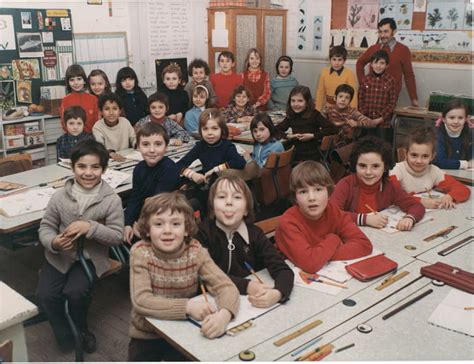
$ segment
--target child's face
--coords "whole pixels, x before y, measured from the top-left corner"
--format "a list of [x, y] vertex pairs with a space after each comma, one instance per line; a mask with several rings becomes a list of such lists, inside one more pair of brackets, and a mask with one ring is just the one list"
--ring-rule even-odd
[[386, 68], [387, 68], [387, 64], [385, 60], [383, 59], [379, 59], [371, 62], [371, 66], [375, 74], [382, 74], [384, 73]]
[[150, 233], [149, 233], [151, 242], [155, 248], [164, 253], [173, 253], [179, 250], [182, 246], [184, 242], [184, 239], [187, 235], [185, 227], [185, 218], [183, 212], [174, 211], [172, 214], [170, 209], [158, 214], [151, 216], [149, 221]]
[[162, 160], [166, 152], [167, 146], [164, 139], [162, 135], [157, 134], [153, 134], [149, 136], [141, 136], [140, 141], [138, 147], [139, 152], [141, 153], [148, 167], [152, 167]]
[[85, 84], [85, 80], [80, 76], [74, 76], [76, 77], [71, 77], [68, 82], [69, 82], [69, 85], [72, 91], [77, 92], [79, 92], [84, 88]]
[[314, 186], [306, 185], [305, 187], [299, 188], [295, 191], [296, 203], [298, 205], [299, 209], [304, 216], [312, 220], [318, 220], [323, 214], [328, 202], [329, 198], [327, 187], [317, 184]]
[[348, 107], [351, 101], [351, 97], [350, 94], [343, 92], [339, 92], [336, 96], [336, 100], [335, 100], [337, 108], [340, 109], [344, 109]]
[[407, 153], [407, 162], [410, 167], [416, 172], [423, 172], [434, 158], [433, 145], [429, 144], [418, 144], [414, 143], [409, 146]]
[[369, 152], [371, 153], [364, 153], [359, 156], [356, 167], [356, 172], [357, 176], [361, 181], [367, 185], [373, 185], [377, 183], [382, 177], [384, 172], [385, 166], [381, 156], [379, 153]]
[[199, 84], [203, 82], [206, 78], [206, 76], [205, 69], [202, 67], [198, 68], [193, 68], [192, 71], [192, 77], [195, 82]]
[[166, 114], [166, 105], [163, 103], [159, 101], [155, 101], [150, 104], [150, 112], [152, 116], [156, 119], [162, 119]]
[[99, 75], [95, 76], [90, 77], [90, 87], [93, 94], [97, 96], [101, 95], [105, 90], [106, 84], [106, 83], [103, 77]]
[[270, 136], [270, 131], [262, 122], [258, 122], [256, 128], [252, 129], [252, 134], [257, 142], [261, 144], [264, 144], [269, 140]]
[[84, 121], [80, 118], [71, 118], [66, 121], [66, 127], [67, 133], [73, 136], [77, 136], [81, 134], [83, 132], [84, 126]]
[[344, 58], [340, 56], [334, 56], [330, 58], [330, 63], [332, 68], [337, 71], [341, 69], [343, 66], [345, 62]]
[[203, 138], [206, 143], [211, 144], [217, 143], [220, 140], [222, 132], [217, 120], [213, 118], [209, 119], [204, 127], [202, 127], [201, 132]]
[[282, 77], [287, 77], [290, 73], [291, 67], [289, 62], [287, 61], [281, 61], [278, 66], [278, 74]]
[[206, 95], [203, 93], [193, 93], [193, 105], [200, 108], [205, 106], [206, 100]]
[[135, 81], [133, 78], [129, 77], [122, 80], [121, 83], [122, 88], [126, 91], [131, 91], [134, 89], [135, 85]]
[[92, 154], [81, 156], [73, 166], [73, 171], [75, 178], [76, 182], [85, 189], [91, 189], [100, 183], [102, 175], [104, 171], [101, 165], [99, 156]]
[[101, 111], [103, 117], [106, 124], [106, 125], [110, 126], [114, 126], [118, 124], [120, 113], [120, 109], [118, 105], [115, 101], [106, 101]]
[[249, 100], [249, 98], [246, 93], [247, 92], [243, 92], [236, 94], [234, 99], [236, 106], [242, 108], [246, 106]]
[[222, 181], [220, 181], [216, 189], [216, 193], [213, 200], [214, 208], [214, 214], [219, 222], [231, 230], [237, 229], [248, 213], [246, 200], [243, 192], [234, 188], [226, 179]]
[[250, 69], [257, 69], [260, 67], [261, 59], [259, 55], [257, 53], [253, 52], [249, 55], [249, 61], [248, 59]]
[[291, 96], [290, 102], [290, 106], [291, 108], [295, 113], [299, 113], [304, 112], [307, 106], [306, 100], [304, 98], [302, 94], [298, 93]]
[[168, 89], [173, 90], [177, 89], [180, 82], [181, 81], [177, 73], [176, 72], [172, 72], [170, 73], [165, 73], [163, 77], [163, 82]]
[[231, 72], [235, 64], [230, 58], [223, 56], [221, 56], [218, 61], [221, 72], [225, 74]]
[[460, 133], [462, 130], [467, 120], [466, 111], [462, 108], [458, 109], [453, 109], [449, 111], [443, 119], [445, 123], [448, 130], [453, 133]]

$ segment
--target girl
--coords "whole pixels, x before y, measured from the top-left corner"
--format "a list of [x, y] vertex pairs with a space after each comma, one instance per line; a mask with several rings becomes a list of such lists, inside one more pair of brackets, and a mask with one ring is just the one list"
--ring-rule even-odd
[[[221, 269], [226, 272], [242, 294], [247, 295], [250, 302], [257, 307], [269, 307], [278, 302], [284, 302], [288, 300], [293, 286], [294, 274], [265, 235], [261, 229], [250, 223], [253, 216], [253, 200], [251, 191], [243, 179], [236, 176], [220, 176], [211, 187], [209, 195], [209, 219], [200, 224], [197, 238], [209, 250], [209, 254]], [[256, 270], [267, 268], [275, 283], [273, 287], [255, 280], [246, 278], [250, 273], [247, 266], [248, 264]]]
[[291, 90], [295, 87], [298, 86], [298, 82], [295, 77], [291, 75], [292, 71], [293, 64], [293, 60], [288, 56], [280, 56], [276, 63], [277, 76], [271, 80], [270, 85], [271, 94], [271, 98], [268, 102], [267, 105], [270, 110], [285, 110]]
[[209, 97], [209, 92], [206, 86], [202, 85], [195, 85], [192, 91], [192, 99], [193, 107], [185, 113], [185, 118], [184, 125], [186, 130], [191, 133], [198, 133], [199, 125], [199, 117], [203, 110], [208, 107]]
[[434, 164], [443, 169], [467, 169], [473, 167], [472, 154], [472, 139], [473, 141], [472, 130], [468, 127], [467, 118], [469, 114], [469, 108], [462, 100], [454, 99], [447, 103], [442, 113], [442, 122], [438, 129], [436, 152], [436, 156]]
[[337, 184], [330, 200], [343, 210], [350, 212], [353, 221], [359, 225], [366, 225], [381, 229], [387, 225], [388, 219], [384, 215], [370, 212], [383, 210], [392, 205], [396, 205], [407, 214], [397, 223], [396, 229], [403, 231], [411, 230], [416, 222], [420, 221], [424, 217], [425, 209], [421, 203], [400, 188], [394, 185], [388, 178], [388, 172], [392, 163], [390, 146], [377, 137], [369, 136], [358, 140], [355, 144], [350, 157], [350, 171], [354, 173], [340, 180]]
[[224, 115], [227, 123], [245, 123], [249, 124], [256, 112], [256, 108], [252, 106], [251, 100], [252, 96], [248, 89], [245, 86], [241, 85], [236, 87], [233, 93], [231, 102], [224, 111]]
[[63, 116], [66, 109], [72, 106], [81, 106], [86, 112], [86, 119], [84, 127], [84, 132], [91, 133], [94, 125], [99, 118], [98, 101], [96, 96], [87, 93], [88, 86], [87, 79], [84, 69], [79, 65], [75, 64], [68, 67], [66, 71], [66, 86], [68, 94], [62, 99], [60, 109], [61, 121], [64, 131], [67, 132], [65, 122]]
[[276, 127], [279, 132], [284, 132], [291, 127], [293, 133], [287, 137], [295, 146], [295, 161], [312, 160], [319, 160], [320, 156], [318, 149], [319, 140], [325, 135], [329, 135], [333, 132], [332, 127], [320, 113], [320, 112], [314, 109], [314, 105], [309, 88], [305, 86], [296, 86], [290, 93], [286, 110], [286, 118]]
[[139, 87], [137, 75], [133, 69], [129, 67], [123, 67], [118, 71], [116, 81], [116, 94], [121, 98], [125, 108], [123, 109], [125, 117], [129, 120], [133, 127], [138, 120], [148, 115], [147, 102], [147, 98], [143, 90]]
[[88, 81], [90, 86], [91, 93], [97, 97], [104, 93], [112, 93], [111, 85], [107, 76], [105, 72], [99, 69], [95, 69], [90, 72], [88, 77]]
[[243, 72], [243, 85], [247, 87], [251, 94], [250, 104], [255, 108], [263, 111], [266, 110], [266, 105], [270, 97], [270, 85], [268, 73], [263, 70], [262, 59], [260, 52], [255, 48], [251, 48], [248, 52], [245, 61], [245, 67], [246, 71]]
[[[193, 212], [185, 197], [178, 192], [160, 194], [146, 200], [136, 228], [143, 239], [132, 247], [130, 257], [130, 287], [132, 306], [130, 328], [129, 361], [186, 361], [185, 357], [164, 340], [144, 318], [149, 317], [170, 320], [185, 320], [187, 315], [197, 320], [202, 320], [201, 333], [208, 338], [214, 338], [223, 334], [228, 323], [237, 312], [239, 304], [239, 293], [228, 277], [218, 268], [198, 241], [192, 238], [197, 229]], [[217, 311], [213, 312], [206, 303], [188, 300], [198, 292], [198, 278], [202, 278], [211, 294], [216, 296], [218, 304]]]
[[464, 202], [470, 197], [470, 189], [463, 184], [452, 177], [446, 174], [436, 166], [432, 165], [431, 163], [435, 156], [435, 149], [436, 139], [434, 130], [430, 127], [419, 127], [412, 132], [408, 137], [406, 149], [407, 160], [397, 163], [390, 173], [390, 179], [409, 193], [422, 193], [434, 189], [439, 190], [447, 194], [438, 199], [431, 198], [431, 194], [428, 192], [428, 197], [419, 198], [424, 206], [431, 209], [443, 208], [447, 209], [454, 208], [456, 203]]

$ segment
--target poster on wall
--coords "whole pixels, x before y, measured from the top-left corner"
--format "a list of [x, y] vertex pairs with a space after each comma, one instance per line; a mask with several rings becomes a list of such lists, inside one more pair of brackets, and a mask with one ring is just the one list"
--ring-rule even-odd
[[39, 80], [40, 76], [39, 62], [38, 59], [17, 59], [13, 60], [12, 59], [13, 77], [16, 80], [31, 79], [35, 78]]
[[12, 15], [0, 15], [0, 51], [5, 50], [16, 50], [15, 39], [15, 33], [13, 19]]
[[32, 29], [32, 16], [31, 12], [21, 12], [21, 23], [22, 29]]
[[17, 38], [19, 51], [19, 55], [21, 58], [38, 57], [43, 57], [43, 49], [41, 35], [40, 33], [17, 33]]
[[7, 80], [13, 80], [13, 74], [12, 65], [10, 64], [0, 64], [0, 81]]
[[425, 29], [448, 30], [458, 30], [462, 29], [464, 22], [464, 12], [466, 8], [464, 1], [453, 1], [449, 2], [445, 1], [429, 1], [427, 7]]
[[43, 44], [48, 43], [54, 43], [54, 33], [52, 32], [41, 32], [42, 36]]
[[379, 7], [379, 0], [349, 0], [347, 4], [347, 28], [372, 29], [376, 29], [377, 27]]
[[413, 50], [442, 50], [460, 52], [471, 52], [472, 40], [468, 33], [463, 31], [401, 31], [396, 32], [396, 39]]
[[31, 82], [32, 81], [28, 81], [22, 80], [24, 81], [17, 81], [17, 96], [18, 102], [23, 103], [32, 103]]
[[4, 82], [0, 82], [0, 93], [2, 96], [2, 98], [0, 98], [0, 109], [3, 110], [7, 110], [13, 108], [16, 104], [16, 99], [15, 101], [16, 96], [15, 89], [15, 81], [2, 81]]
[[413, 0], [380, 0], [379, 16], [379, 20], [387, 17], [392, 18], [396, 21], [397, 29], [412, 29], [413, 7]]

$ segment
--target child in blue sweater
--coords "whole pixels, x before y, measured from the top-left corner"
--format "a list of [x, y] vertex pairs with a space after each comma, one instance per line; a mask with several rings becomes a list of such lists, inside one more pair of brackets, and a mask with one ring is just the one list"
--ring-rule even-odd
[[196, 85], [192, 92], [192, 99], [193, 107], [185, 113], [185, 117], [184, 126], [186, 130], [190, 133], [198, 133], [199, 127], [199, 117], [202, 112], [208, 106], [209, 98], [209, 90], [203, 85]]
[[290, 92], [296, 86], [298, 86], [298, 82], [295, 77], [291, 75], [293, 65], [293, 61], [290, 57], [286, 56], [280, 56], [276, 63], [277, 76], [270, 81], [271, 97], [267, 104], [268, 109], [273, 110], [286, 110], [287, 105]]

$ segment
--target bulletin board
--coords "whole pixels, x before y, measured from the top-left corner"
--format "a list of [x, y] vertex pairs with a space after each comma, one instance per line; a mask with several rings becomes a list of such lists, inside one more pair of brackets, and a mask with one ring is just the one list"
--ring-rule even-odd
[[13, 96], [16, 105], [27, 105], [31, 103], [39, 103], [40, 97], [40, 87], [48, 85], [64, 85], [65, 72], [68, 66], [74, 63], [74, 58], [72, 38], [72, 22], [70, 10], [66, 9], [29, 9], [1, 8], [0, 13], [0, 79], [2, 102], [0, 108], [6, 109], [15, 106], [10, 104]]
[[349, 58], [356, 58], [372, 45], [378, 41], [377, 28], [378, 21], [386, 17], [394, 18], [397, 24], [396, 40], [407, 46], [411, 50], [413, 62], [453, 63], [466, 64], [473, 64], [473, 48], [472, 15], [474, 4], [467, 0], [332, 0], [331, 33], [331, 46], [338, 45], [344, 45], [348, 50]]

